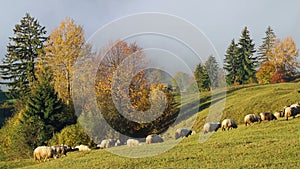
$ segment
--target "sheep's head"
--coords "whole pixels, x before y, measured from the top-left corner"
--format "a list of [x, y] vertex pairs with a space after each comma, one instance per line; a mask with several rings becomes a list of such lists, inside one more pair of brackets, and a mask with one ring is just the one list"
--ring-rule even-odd
[[262, 121], [261, 117], [258, 117], [258, 122], [261, 122]]

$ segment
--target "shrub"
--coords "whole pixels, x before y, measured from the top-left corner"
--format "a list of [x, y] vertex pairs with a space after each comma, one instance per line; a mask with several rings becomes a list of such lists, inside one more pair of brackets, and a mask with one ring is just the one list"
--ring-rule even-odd
[[77, 123], [78, 124], [70, 125], [68, 126], [63, 129], [59, 133], [55, 134], [49, 142], [50, 145], [58, 145], [63, 144], [68, 145], [74, 147], [74, 146], [82, 144], [92, 146], [94, 145], [93, 141], [90, 138], [85, 132], [81, 126]]
[[20, 123], [19, 119], [20, 117], [20, 113], [18, 113], [6, 121], [5, 125], [1, 128], [0, 133], [1, 137], [0, 138], [0, 156], [1, 156], [0, 160], [13, 160], [23, 158], [28, 158], [32, 156], [32, 153], [33, 149], [29, 146], [26, 144], [26, 140], [22, 131], [23, 130]]

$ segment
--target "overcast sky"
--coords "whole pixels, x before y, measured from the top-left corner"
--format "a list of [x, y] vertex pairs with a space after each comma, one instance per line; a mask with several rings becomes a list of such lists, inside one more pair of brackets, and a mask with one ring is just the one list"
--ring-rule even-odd
[[142, 12], [160, 12], [178, 16], [188, 21], [193, 24], [203, 32], [210, 40], [215, 47], [220, 56], [223, 57], [226, 50], [232, 38], [238, 39], [244, 26], [248, 27], [257, 47], [260, 43], [266, 29], [269, 25], [273, 28], [278, 38], [292, 36], [299, 48], [300, 42], [299, 20], [300, 14], [300, 1], [296, 0], [281, 1], [267, 0], [253, 0], [249, 1], [243, 0], [225, 0], [227, 1], [213, 0], [206, 1], [198, 0], [190, 0], [186, 1], [182, 0], [93, 0], [85, 1], [63, 0], [53, 0], [49, 1], [29, 0], [22, 1], [18, 0], [7, 0], [1, 2], [0, 11], [1, 30], [0, 33], [0, 49], [1, 59], [5, 54], [8, 41], [8, 37], [13, 35], [13, 29], [15, 24], [19, 23], [20, 19], [28, 12], [34, 17], [39, 20], [41, 25], [45, 26], [49, 34], [63, 20], [68, 16], [75, 20], [79, 24], [83, 26], [85, 33], [87, 39], [101, 27], [115, 19], [129, 15]]

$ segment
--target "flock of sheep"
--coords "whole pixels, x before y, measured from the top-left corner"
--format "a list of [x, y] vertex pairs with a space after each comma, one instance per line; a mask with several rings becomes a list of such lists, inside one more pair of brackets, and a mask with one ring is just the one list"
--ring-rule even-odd
[[[271, 120], [276, 120], [280, 118], [281, 117], [285, 117], [286, 121], [290, 117], [296, 118], [294, 117], [298, 114], [300, 114], [300, 101], [299, 103], [293, 104], [289, 106], [285, 106], [283, 111], [279, 111], [274, 113], [274, 114], [270, 112], [265, 112], [258, 114], [260, 115], [253, 114], [249, 114], [244, 117], [244, 122], [246, 126], [250, 125], [251, 123], [264, 121], [266, 120], [270, 121]], [[208, 133], [209, 132], [217, 131], [220, 127], [224, 132], [226, 129], [228, 130], [232, 128], [236, 128], [238, 127], [236, 122], [232, 119], [226, 119], [221, 122], [223, 123], [215, 122], [209, 122], [204, 125], [203, 130], [204, 134]]]
[[84, 145], [80, 145], [73, 148], [69, 147], [71, 146], [63, 145], [57, 145], [53, 146], [50, 146], [52, 147], [46, 146], [40, 146], [36, 148], [35, 149], [33, 153], [34, 159], [40, 162], [43, 160], [44, 161], [50, 160], [50, 158], [51, 158], [55, 159], [60, 157], [68, 155], [67, 154], [67, 152], [74, 151], [89, 151], [91, 150], [88, 146]]
[[[59, 146], [50, 146], [52, 147], [45, 146], [41, 146], [37, 147], [34, 151], [34, 159], [40, 161], [45, 161], [51, 158], [55, 159], [66, 155], [67, 152], [72, 151], [89, 151], [91, 150], [88, 146], [84, 145], [80, 145], [73, 148], [65, 145]], [[287, 121], [289, 117], [294, 117], [298, 114], [300, 114], [300, 102], [283, 108], [285, 110], [274, 113], [268, 112], [260, 113], [259, 115], [253, 114], [249, 114], [244, 117], [244, 122], [246, 126], [250, 125], [251, 123], [264, 121], [267, 120], [275, 120], [281, 117], [285, 117]], [[158, 143], [164, 142], [163, 138], [156, 134], [152, 134], [142, 139], [136, 139], [130, 138], [126, 141], [122, 142], [118, 139], [108, 139], [102, 140], [100, 144], [97, 145], [97, 149], [101, 149], [108, 148], [121, 145], [127, 145], [128, 147], [141, 145], [143, 141], [147, 144]], [[220, 127], [223, 131], [238, 127], [237, 123], [232, 119], [226, 119], [221, 122], [209, 122], [204, 125], [203, 130], [204, 134], [210, 132], [217, 131]], [[196, 133], [195, 131], [189, 129], [183, 128], [178, 128], [175, 133], [175, 138], [176, 140], [183, 137], [187, 137]]]
[[[49, 161], [51, 157], [52, 158], [54, 159], [59, 158], [63, 156], [66, 156], [67, 152], [74, 151], [89, 151], [91, 150], [88, 146], [84, 145], [80, 145], [73, 148], [70, 147], [65, 145], [59, 145], [61, 146], [55, 145], [57, 146], [50, 146], [52, 147], [44, 146], [40, 146], [35, 149], [33, 155], [34, 153], [34, 159], [40, 162], [43, 161]], [[135, 146], [141, 145], [142, 143], [143, 142], [147, 144], [159, 143], [164, 142], [163, 138], [160, 136], [156, 134], [152, 134], [145, 137], [147, 138], [141, 139], [136, 139], [130, 138], [126, 140], [128, 141], [122, 142], [118, 139], [106, 139], [101, 141], [101, 143], [96, 146], [97, 149], [101, 149], [113, 147], [121, 145], [126, 145], [130, 147]], [[187, 137], [196, 133], [197, 132], [188, 129], [182, 128], [176, 130], [175, 134], [175, 138], [178, 139], [182, 137]]]

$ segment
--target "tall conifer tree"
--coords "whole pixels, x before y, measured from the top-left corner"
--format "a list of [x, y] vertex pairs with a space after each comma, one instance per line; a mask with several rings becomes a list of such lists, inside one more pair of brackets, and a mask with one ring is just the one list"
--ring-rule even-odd
[[259, 46], [258, 51], [258, 59], [261, 63], [262, 65], [264, 62], [268, 62], [268, 60], [267, 56], [271, 51], [273, 48], [276, 41], [276, 36], [272, 28], [269, 26], [266, 31], [265, 33], [265, 37], [263, 39], [261, 46]]
[[238, 60], [237, 53], [238, 47], [237, 49], [237, 44], [236, 44], [234, 39], [233, 39], [226, 52], [224, 62], [224, 67], [223, 67], [226, 71], [227, 72], [226, 77], [227, 84], [231, 85], [236, 83], [238, 78], [238, 74], [237, 73], [240, 65]]
[[214, 88], [218, 87], [218, 72], [219, 74], [218, 70], [219, 70], [218, 64], [215, 57], [211, 55], [205, 63], [205, 65], [207, 72], [208, 72], [211, 85], [212, 88]]
[[22, 111], [22, 120], [24, 132], [30, 146], [35, 147], [35, 146], [43, 144], [53, 136], [53, 133], [60, 131], [66, 125], [67, 117], [65, 117], [63, 112], [64, 106], [62, 102], [58, 97], [56, 92], [55, 92], [53, 87], [50, 83], [51, 79], [51, 74], [45, 70], [39, 70], [39, 73], [37, 75], [37, 79], [31, 87], [31, 91], [27, 100], [26, 105], [26, 109]]
[[7, 85], [9, 89], [11, 97], [16, 98], [26, 95], [29, 91], [30, 84], [36, 80], [35, 73], [35, 65], [38, 55], [43, 52], [43, 46], [45, 41], [47, 40], [45, 27], [41, 26], [37, 20], [26, 13], [25, 17], [21, 18], [20, 24], [15, 25], [14, 31], [15, 37], [9, 37], [10, 42], [7, 46], [7, 53], [3, 60], [3, 64], [0, 65], [0, 77], [5, 81], [1, 83]]
[[256, 52], [255, 47], [255, 45], [253, 41], [250, 37], [250, 34], [247, 28], [248, 27], [245, 27], [239, 40], [238, 45], [238, 54], [237, 54], [239, 62], [240, 65], [237, 73], [239, 78], [238, 78], [237, 82], [239, 82], [239, 84], [245, 84], [253, 82], [255, 82], [255, 74], [256, 70], [255, 69], [257, 65], [257, 57], [253, 55]]
[[205, 66], [206, 65], [204, 65], [200, 63], [201, 64], [198, 64], [195, 71], [194, 72], [194, 76], [197, 83], [198, 87], [200, 91], [207, 90], [209, 90], [211, 85], [210, 82], [210, 80], [208, 72]]

